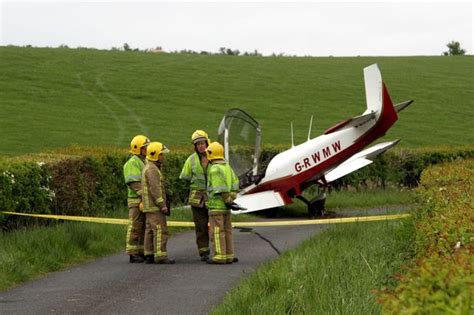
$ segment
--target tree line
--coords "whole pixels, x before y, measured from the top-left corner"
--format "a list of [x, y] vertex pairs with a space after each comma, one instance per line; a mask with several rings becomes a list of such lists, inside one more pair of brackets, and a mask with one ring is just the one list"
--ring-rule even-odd
[[[220, 47], [217, 52], [201, 51], [196, 51], [189, 49], [176, 50], [167, 52], [165, 53], [184, 54], [214, 55], [248, 56], [264, 56], [256, 49], [251, 52], [241, 52], [241, 50], [224, 47]], [[466, 55], [466, 49], [461, 48], [461, 44], [457, 41], [453, 40], [447, 44], [448, 50], [443, 52], [442, 55], [447, 56], [462, 55]], [[109, 50], [116, 51], [125, 51], [158, 52], [165, 52], [160, 45], [153, 48], [141, 50], [138, 48], [133, 48], [127, 43], [125, 43], [121, 46], [117, 47], [113, 47]], [[296, 57], [296, 55], [291, 55], [283, 53], [273, 53], [269, 56], [276, 57]], [[60, 48], [66, 49], [71, 48], [67, 44], [62, 44], [57, 47]], [[95, 49], [97, 48], [82, 47], [80, 46], [75, 49]], [[27, 45], [23, 47], [29, 48], [34, 47], [31, 45]], [[10, 46], [15, 46], [13, 45], [7, 45]]]

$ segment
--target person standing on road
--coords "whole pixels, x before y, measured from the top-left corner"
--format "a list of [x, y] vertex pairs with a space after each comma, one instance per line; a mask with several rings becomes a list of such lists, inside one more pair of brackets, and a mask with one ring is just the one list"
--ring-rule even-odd
[[207, 206], [209, 210], [209, 218], [211, 234], [211, 239], [213, 243], [213, 258], [206, 261], [210, 264], [221, 264], [237, 262], [238, 260], [234, 255], [231, 218], [231, 209], [240, 209], [234, 202], [239, 186], [239, 182], [238, 178], [231, 167], [224, 159], [224, 149], [222, 145], [217, 142], [211, 142], [206, 150], [207, 156], [210, 163], [208, 170], [208, 181], [207, 185], [208, 195], [208, 199]]
[[152, 142], [147, 146], [146, 160], [146, 164], [142, 172], [143, 202], [144, 207], [143, 211], [146, 217], [146, 224], [144, 245], [145, 263], [149, 264], [153, 263], [162, 264], [175, 264], [174, 260], [168, 258], [167, 251], [167, 243], [169, 235], [167, 227], [167, 221], [165, 215], [169, 213], [170, 209], [168, 209], [167, 204], [165, 188], [165, 179], [161, 171], [162, 164], [164, 160], [164, 154], [169, 152], [165, 145], [159, 142]]
[[209, 216], [207, 206], [206, 208], [207, 194], [206, 190], [207, 184], [207, 175], [208, 161], [206, 153], [206, 149], [209, 144], [208, 134], [202, 130], [196, 130], [192, 135], [191, 139], [195, 152], [188, 157], [183, 167], [179, 178], [188, 181], [190, 185], [190, 191], [188, 201], [191, 207], [195, 226], [196, 241], [201, 261], [207, 261], [210, 253], [209, 244], [209, 233], [208, 228]]
[[140, 263], [144, 261], [144, 244], [145, 222], [145, 216], [140, 208], [142, 190], [141, 177], [146, 155], [146, 148], [150, 141], [146, 136], [140, 135], [136, 135], [132, 140], [130, 144], [131, 149], [130, 152], [132, 155], [124, 165], [123, 169], [125, 184], [126, 182], [128, 193], [128, 198], [127, 200], [129, 212], [129, 220], [126, 239], [126, 252], [129, 256], [129, 263]]

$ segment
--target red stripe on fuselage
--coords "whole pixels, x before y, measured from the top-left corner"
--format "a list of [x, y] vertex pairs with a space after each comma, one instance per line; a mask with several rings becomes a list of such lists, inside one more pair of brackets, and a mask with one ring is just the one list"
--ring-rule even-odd
[[354, 140], [354, 143], [346, 149], [340, 152], [314, 167], [292, 176], [287, 176], [270, 181], [257, 186], [248, 192], [247, 194], [270, 190], [279, 191], [286, 204], [291, 203], [291, 197], [288, 196], [288, 192], [294, 188], [297, 195], [301, 192], [301, 184], [317, 176], [321, 176], [324, 171], [330, 167], [335, 167], [349, 158], [377, 139], [383, 136], [390, 127], [394, 124], [398, 117], [384, 82], [383, 87], [382, 102], [383, 100], [382, 111], [378, 120], [373, 127], [360, 137]]

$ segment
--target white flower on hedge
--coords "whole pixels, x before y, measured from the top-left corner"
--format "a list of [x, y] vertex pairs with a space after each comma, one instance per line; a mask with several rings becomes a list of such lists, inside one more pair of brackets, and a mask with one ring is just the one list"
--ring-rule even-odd
[[41, 167], [46, 164], [46, 163], [42, 161], [38, 161], [37, 164], [37, 165]]
[[51, 201], [53, 200], [55, 196], [55, 192], [48, 187], [46, 186], [41, 186], [40, 189], [45, 191], [48, 195], [48, 199]]
[[52, 201], [55, 197], [55, 192], [52, 190], [50, 190], [49, 193], [48, 198], [49, 196], [50, 201]]
[[13, 178], [15, 178], [14, 174], [10, 173], [7, 169], [7, 171], [4, 171], [3, 174], [4, 176], [9, 177], [10, 177], [10, 180], [13, 185], [15, 183], [15, 179]]

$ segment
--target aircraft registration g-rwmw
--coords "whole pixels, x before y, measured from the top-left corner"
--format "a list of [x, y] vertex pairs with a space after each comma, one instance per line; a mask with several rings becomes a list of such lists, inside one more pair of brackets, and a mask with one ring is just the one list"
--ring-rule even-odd
[[372, 159], [397, 144], [399, 140], [380, 143], [366, 149], [363, 149], [385, 134], [398, 118], [398, 113], [411, 104], [413, 100], [393, 105], [377, 64], [364, 68], [364, 79], [367, 108], [363, 114], [343, 121], [328, 129], [320, 136], [310, 139], [311, 125], [307, 141], [291, 148], [276, 155], [269, 161], [260, 161], [260, 126], [256, 120], [240, 109], [231, 109], [224, 116], [219, 127], [219, 142], [224, 145], [225, 157], [233, 168], [240, 180], [240, 190], [235, 201], [242, 209], [232, 213], [244, 213], [282, 206], [292, 203], [293, 198], [299, 199], [307, 204], [310, 215], [321, 215], [324, 207], [325, 194], [324, 193], [309, 201], [301, 195], [304, 190], [314, 185], [322, 187], [346, 175], [372, 163]]

